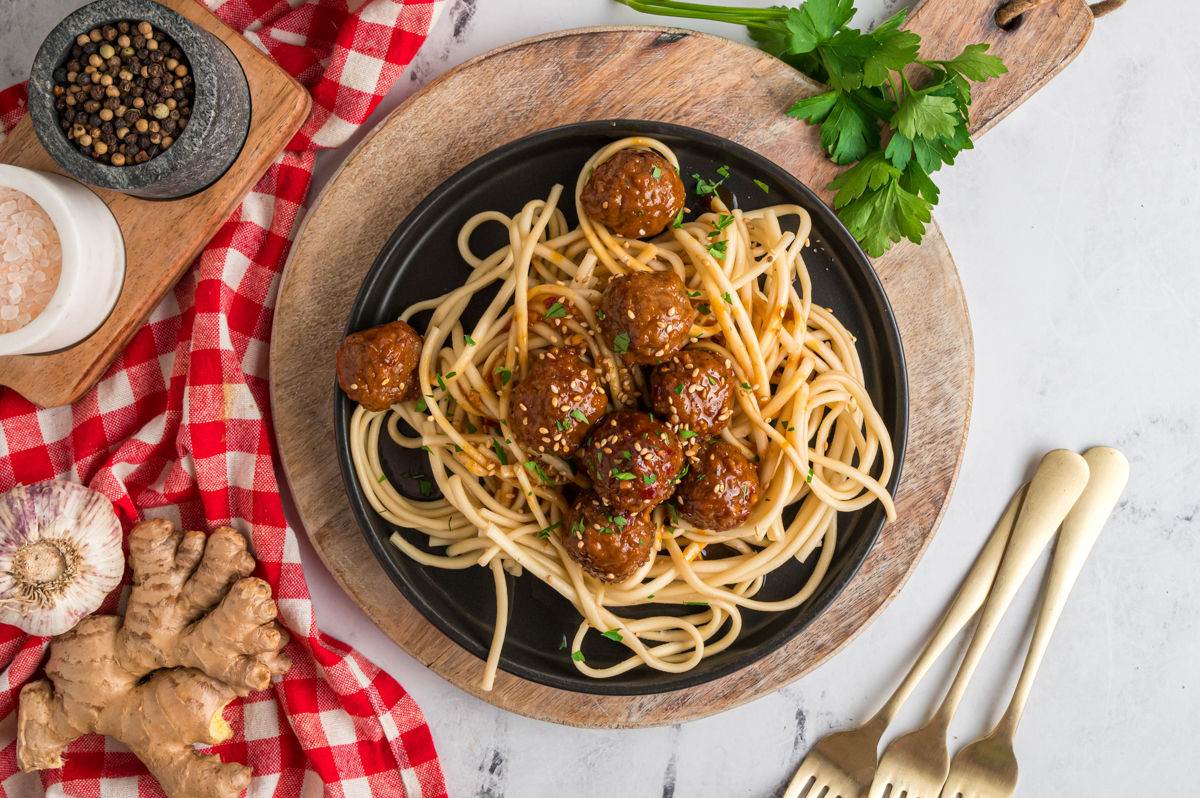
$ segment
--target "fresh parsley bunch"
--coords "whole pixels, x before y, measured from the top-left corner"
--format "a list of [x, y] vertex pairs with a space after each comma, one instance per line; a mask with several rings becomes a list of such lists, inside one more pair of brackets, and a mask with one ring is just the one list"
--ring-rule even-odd
[[[746, 9], [662, 0], [616, 0], [635, 9], [656, 14], [715, 20], [746, 25], [760, 48], [830, 87], [830, 91], [799, 101], [786, 113], [820, 127], [821, 144], [835, 164], [852, 166], [829, 183], [835, 192], [834, 206], [845, 225], [873, 258], [881, 255], [903, 238], [920, 243], [940, 191], [929, 176], [972, 145], [968, 129], [972, 82], [982, 82], [1008, 72], [1000, 58], [987, 54], [988, 44], [969, 45], [956, 58], [940, 61], [919, 59], [920, 35], [900, 29], [908, 13], [904, 9], [867, 34], [847, 26], [857, 12], [852, 0], [806, 0], [797, 8]], [[914, 64], [927, 68], [928, 78], [917, 89], [904, 70]]]

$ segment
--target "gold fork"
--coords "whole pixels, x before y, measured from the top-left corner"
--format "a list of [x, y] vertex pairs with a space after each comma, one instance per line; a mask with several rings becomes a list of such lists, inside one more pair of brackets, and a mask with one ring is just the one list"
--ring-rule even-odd
[[1053, 450], [1043, 457], [1031, 482], [971, 642], [949, 691], [939, 709], [925, 726], [898, 738], [890, 744], [880, 762], [869, 792], [869, 798], [882, 798], [889, 785], [892, 798], [907, 794], [907, 798], [938, 798], [949, 772], [948, 729], [968, 683], [1005, 611], [1036, 560], [1083, 490], [1088, 480], [1088, 465], [1080, 455], [1066, 450]]
[[874, 776], [878, 758], [878, 745], [883, 733], [933, 663], [982, 605], [988, 594], [1026, 490], [1023, 485], [1013, 497], [950, 606], [921, 654], [897, 689], [874, 717], [858, 728], [828, 735], [817, 743], [801, 764], [783, 797], [798, 798], [805, 786], [812, 782], [808, 795], [814, 797], [827, 787], [826, 798], [864, 798]]
[[1129, 463], [1119, 451], [1105, 447], [1095, 447], [1083, 455], [1091, 473], [1086, 488], [1063, 522], [1056, 546], [1045, 595], [1021, 675], [1008, 708], [991, 734], [964, 747], [954, 758], [941, 798], [955, 798], [959, 794], [973, 798], [1011, 798], [1016, 788], [1018, 770], [1013, 745], [1014, 736], [1043, 656], [1068, 597], [1098, 536], [1126, 485], [1129, 474]]

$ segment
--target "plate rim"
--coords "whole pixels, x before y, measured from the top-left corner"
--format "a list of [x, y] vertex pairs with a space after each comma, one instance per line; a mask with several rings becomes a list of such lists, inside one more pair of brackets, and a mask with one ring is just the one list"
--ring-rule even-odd
[[[487, 164], [506, 159], [511, 152], [566, 137], [610, 134], [617, 129], [628, 135], [672, 135], [729, 152], [764, 169], [773, 181], [786, 182], [791, 190], [804, 197], [806, 210], [821, 221], [823, 235], [836, 238], [858, 266], [871, 300], [877, 303], [888, 349], [894, 349], [897, 429], [892, 432], [895, 462], [888, 489], [895, 496], [902, 478], [911, 418], [909, 377], [898, 322], [874, 265], [836, 215], [811, 188], [781, 166], [744, 145], [700, 129], [669, 122], [615, 118], [572, 123], [548, 128], [506, 142], [461, 167], [426, 195], [396, 226], [364, 277], [350, 309], [342, 335], [347, 335], [363, 326], [353, 322], [364, 314], [364, 302], [374, 285], [391, 278], [387, 268], [411, 231], [422, 228], [417, 222]], [[626, 686], [607, 680], [576, 681], [501, 659], [500, 670], [508, 675], [543, 686], [581, 695], [624, 697], [649, 696], [687, 690], [727, 677], [749, 668], [799, 637], [836, 601], [867, 560], [887, 522], [886, 517], [871, 527], [865, 546], [860, 540], [861, 553], [846, 564], [818, 599], [807, 606], [816, 608], [804, 622], [724, 664], [703, 670], [673, 674], [674, 681]], [[374, 513], [358, 487], [347, 440], [348, 419], [355, 406], [333, 380], [335, 446], [344, 489], [358, 530], [389, 580], [428, 623], [471, 656], [484, 660], [475, 647], [479, 643], [445, 620], [390, 562], [389, 542], [372, 532], [366, 519]], [[598, 689], [580, 689], [581, 683]]]

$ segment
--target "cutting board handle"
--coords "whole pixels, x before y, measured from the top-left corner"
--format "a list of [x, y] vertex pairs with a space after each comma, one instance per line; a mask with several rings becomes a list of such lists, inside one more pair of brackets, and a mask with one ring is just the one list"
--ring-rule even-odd
[[985, 42], [991, 45], [989, 52], [1001, 57], [1009, 70], [1008, 74], [973, 87], [970, 128], [974, 138], [983, 134], [1065, 68], [1083, 48], [1091, 33], [1095, 16], [1112, 10], [1111, 2], [1094, 12], [1084, 0], [1044, 0], [1027, 9], [1005, 31], [996, 24], [996, 13], [1003, 6], [1012, 4], [989, 0], [965, 3], [960, 0], [925, 0], [916, 7], [905, 28], [922, 36], [921, 57], [932, 60], [950, 59], [960, 52], [966, 45]]

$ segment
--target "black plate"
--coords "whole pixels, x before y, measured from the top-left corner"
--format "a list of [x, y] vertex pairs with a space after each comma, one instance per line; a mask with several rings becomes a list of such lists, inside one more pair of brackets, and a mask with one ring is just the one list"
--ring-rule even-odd
[[[548, 130], [508, 143], [464, 168], [436, 189], [402, 222], [378, 257], [360, 289], [346, 327], [347, 334], [394, 320], [411, 303], [439, 296], [463, 284], [470, 271], [457, 252], [458, 229], [474, 214], [490, 209], [514, 216], [530, 199], [545, 198], [556, 182], [566, 187], [560, 206], [573, 226], [576, 222], [572, 197], [579, 169], [593, 153], [612, 140], [633, 135], [655, 136], [676, 151], [689, 192], [693, 173], [716, 180], [718, 167], [729, 165], [731, 174], [724, 184], [745, 209], [789, 201], [806, 208], [812, 216], [811, 246], [804, 251], [816, 301], [832, 310], [857, 339], [868, 390], [892, 435], [897, 464], [888, 488], [897, 486], [907, 435], [908, 391], [899, 331], [881, 284], [865, 255], [832, 212], [807, 188], [786, 171], [748, 149], [713, 135], [676, 125], [638, 121], [588, 122]], [[839, 519], [836, 553], [821, 586], [802, 607], [779, 613], [743, 612], [744, 627], [737, 643], [681, 675], [641, 667], [605, 681], [581, 676], [561, 646], [564, 635], [571, 640], [582, 618], [568, 602], [535, 577], [508, 578], [510, 613], [500, 668], [519, 677], [560, 689], [603, 695], [639, 695], [683, 689], [714, 680], [746, 667], [794, 638], [828, 607], [860, 567], [886, 519], [879, 503]], [[415, 564], [387, 541], [395, 528], [372, 510], [356, 483], [348, 443], [349, 422], [355, 405], [335, 388], [337, 452], [353, 511], [373, 553], [405, 598], [446, 635], [481, 659], [487, 657], [495, 615], [493, 576], [487, 569], [443, 570]], [[408, 497], [422, 499], [419, 481], [401, 474], [428, 474], [425, 454], [398, 448], [385, 435], [382, 450], [387, 477]], [[795, 594], [818, 560], [815, 553], [805, 565], [793, 561], [770, 575], [758, 599], [777, 600]], [[591, 634], [584, 649], [589, 665], [603, 667], [624, 658], [627, 648]], [[489, 222], [472, 236], [472, 251], [484, 255], [508, 242], [504, 227]], [[475, 322], [494, 294], [476, 296], [463, 316], [465, 329]], [[414, 544], [429, 551], [424, 534], [400, 530]], [[412, 321], [422, 331], [430, 316], [421, 313]], [[769, 196], [753, 183], [756, 178], [770, 185]]]

